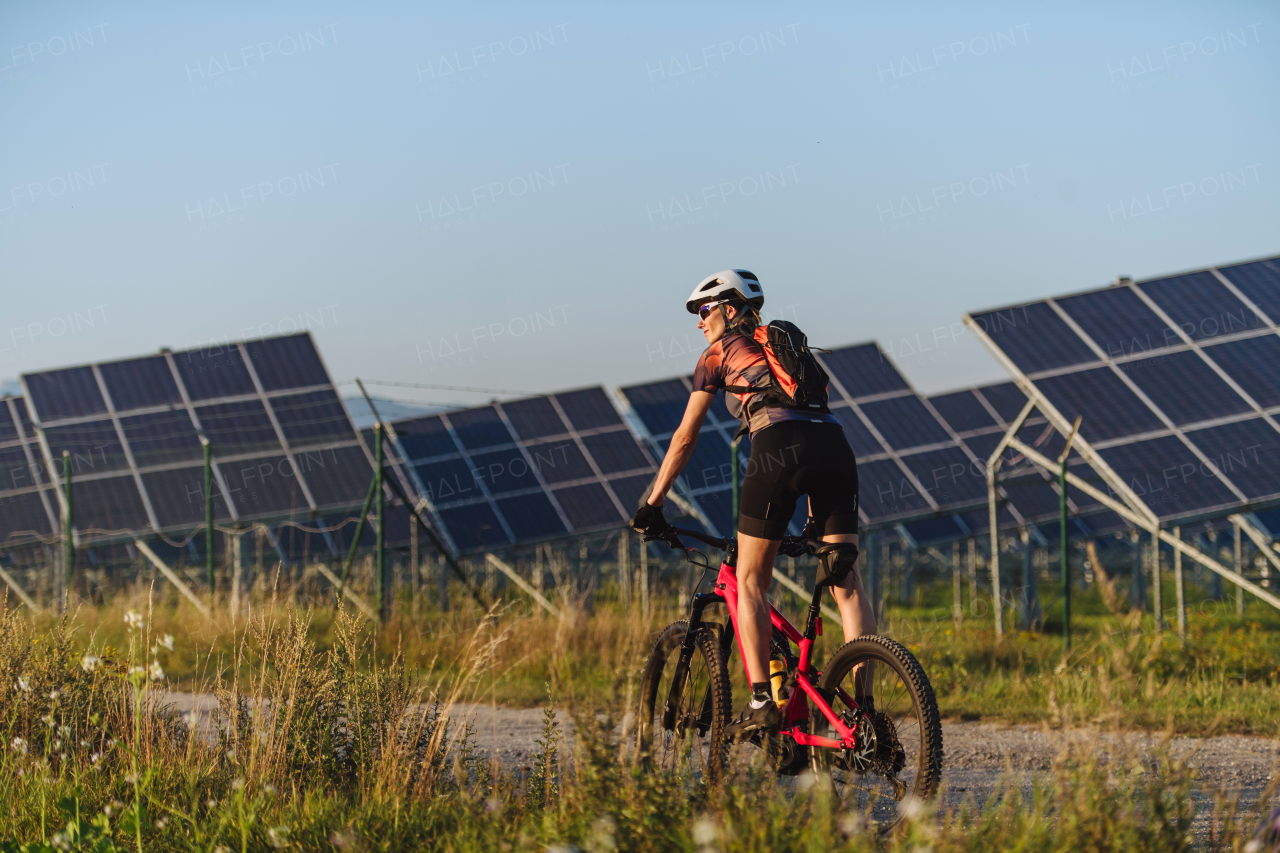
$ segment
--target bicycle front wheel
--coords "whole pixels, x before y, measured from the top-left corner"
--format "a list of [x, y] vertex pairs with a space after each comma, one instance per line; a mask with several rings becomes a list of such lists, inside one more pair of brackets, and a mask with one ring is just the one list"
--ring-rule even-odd
[[701, 631], [696, 638], [692, 659], [681, 683], [675, 681], [682, 646], [688, 631], [688, 620], [680, 620], [668, 626], [659, 637], [646, 663], [641, 684], [637, 752], [643, 767], [687, 775], [694, 782], [716, 782], [720, 778], [727, 752], [723, 729], [730, 717], [730, 685], [723, 651], [712, 630]]
[[[882, 636], [863, 636], [843, 645], [833, 656], [818, 685], [825, 695], [833, 696], [832, 707], [845, 723], [858, 732], [859, 749], [845, 751], [814, 747], [810, 753], [815, 770], [830, 774], [834, 789], [846, 807], [881, 825], [892, 825], [903, 819], [910, 803], [929, 799], [936, 793], [940, 782], [943, 752], [941, 725], [934, 692], [920, 664], [903, 645]], [[813, 708], [814, 734], [838, 740], [839, 736], [830, 723]], [[847, 699], [869, 695], [873, 696], [874, 714], [853, 707]]]

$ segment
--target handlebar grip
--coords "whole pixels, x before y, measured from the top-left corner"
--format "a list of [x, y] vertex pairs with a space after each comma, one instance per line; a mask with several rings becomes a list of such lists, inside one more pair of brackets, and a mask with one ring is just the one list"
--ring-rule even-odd
[[676, 534], [683, 536], [687, 536], [698, 540], [710, 546], [725, 550], [728, 544], [727, 539], [712, 537], [697, 531], [681, 528], [672, 528]]

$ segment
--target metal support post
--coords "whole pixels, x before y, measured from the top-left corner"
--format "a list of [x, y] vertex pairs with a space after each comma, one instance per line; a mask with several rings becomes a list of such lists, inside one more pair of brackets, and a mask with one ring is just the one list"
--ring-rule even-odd
[[206, 581], [210, 607], [213, 608], [215, 589], [215, 554], [214, 517], [212, 497], [213, 480], [212, 473], [212, 457], [211, 444], [205, 435], [199, 435], [203, 453], [204, 495], [206, 550]]
[[1003, 606], [1000, 573], [998, 515], [996, 497], [995, 468], [992, 464], [987, 466], [990, 542], [990, 557], [988, 561], [991, 579], [992, 597], [992, 608], [994, 615], [995, 632], [997, 641], [1003, 637]]
[[1141, 542], [1141, 531], [1135, 528], [1130, 531], [1130, 537], [1133, 547], [1133, 561], [1131, 565], [1131, 574], [1132, 584], [1131, 601], [1138, 610], [1144, 611], [1146, 607], [1145, 580]]
[[[1242, 564], [1242, 533], [1241, 526], [1238, 520], [1232, 520], [1234, 536], [1233, 549], [1233, 568], [1238, 575], [1244, 576], [1244, 568]], [[1236, 606], [1237, 616], [1243, 617], [1245, 608], [1244, 593], [1244, 586], [1236, 585]]]
[[1031, 630], [1039, 622], [1039, 608], [1037, 576], [1034, 557], [1034, 550], [1030, 529], [1024, 527], [1020, 534], [1023, 547], [1022, 588], [1020, 599], [1022, 609], [1021, 620], [1021, 626], [1023, 630]]
[[1152, 596], [1153, 609], [1156, 631], [1162, 631], [1164, 626], [1163, 613], [1163, 603], [1162, 588], [1160, 539], [1158, 527], [1153, 530], [1151, 545], [1151, 562]]
[[349, 577], [351, 566], [354, 560], [366, 519], [371, 507], [378, 482], [376, 475], [371, 481], [357, 523], [347, 557], [344, 563], [343, 571], [335, 592], [335, 605], [340, 602]]
[[1058, 459], [1059, 464], [1058, 481], [1060, 496], [1060, 570], [1063, 595], [1064, 613], [1063, 632], [1065, 649], [1070, 651], [1071, 641], [1071, 583], [1068, 534], [1067, 466], [1072, 444], [1079, 430], [1082, 416], [1076, 416], [1071, 432]]
[[[1178, 613], [1177, 620], [1177, 627], [1180, 640], [1185, 642], [1186, 636], [1186, 615], [1184, 585], [1182, 562], [1182, 552], [1174, 548], [1174, 572], [1176, 600]], [[1174, 526], [1173, 535], [1181, 540], [1180, 527]]]
[[1060, 461], [1059, 483], [1060, 497], [1060, 566], [1063, 600], [1063, 626], [1064, 648], [1070, 651], [1071, 643], [1071, 584], [1068, 533], [1067, 527], [1068, 517], [1066, 478], [1067, 459], [1065, 452]]
[[72, 531], [72, 456], [69, 451], [63, 451], [63, 474], [64, 478], [63, 489], [63, 569], [64, 573], [63, 584], [64, 601], [69, 603], [76, 586], [76, 540]]
[[978, 592], [977, 567], [977, 546], [976, 537], [970, 537], [967, 542], [968, 553], [967, 554], [967, 565], [969, 580], [969, 587], [970, 605], [972, 609], [972, 602], [976, 599]]
[[239, 617], [242, 576], [242, 532], [238, 530], [231, 534], [231, 568], [232, 572], [231, 587], [230, 614], [233, 622]]
[[956, 633], [960, 632], [963, 616], [963, 608], [961, 586], [960, 551], [960, 542], [953, 542], [951, 563], [953, 588], [953, 620]]
[[410, 532], [410, 575], [412, 595], [412, 608], [415, 616], [419, 614], [421, 586], [419, 559], [418, 528], [415, 520], [411, 516], [409, 522]]
[[618, 550], [618, 577], [620, 589], [620, 598], [624, 608], [629, 608], [631, 601], [631, 582], [629, 561], [630, 543], [629, 530], [624, 529], [619, 533]]
[[379, 614], [380, 621], [386, 621], [390, 616], [393, 594], [388, 581], [385, 557], [385, 525], [386, 505], [383, 487], [383, 425], [378, 421], [374, 431], [375, 452], [374, 489], [376, 505], [376, 539], [374, 567], [375, 572], [377, 596], [376, 606]]
[[641, 610], [643, 618], [647, 624], [650, 617], [650, 599], [648, 565], [648, 544], [641, 540], [640, 545], [639, 590]]

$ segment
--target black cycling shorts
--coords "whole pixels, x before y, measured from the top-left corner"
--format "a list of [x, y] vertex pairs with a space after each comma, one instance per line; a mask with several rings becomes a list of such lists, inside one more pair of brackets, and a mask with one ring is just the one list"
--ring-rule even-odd
[[777, 540], [782, 538], [795, 512], [798, 498], [808, 494], [819, 535], [859, 533], [858, 502], [858, 475], [855, 457], [839, 424], [798, 421], [783, 421], [762, 429], [752, 438], [751, 453], [742, 484], [740, 502], [739, 531], [758, 538]]

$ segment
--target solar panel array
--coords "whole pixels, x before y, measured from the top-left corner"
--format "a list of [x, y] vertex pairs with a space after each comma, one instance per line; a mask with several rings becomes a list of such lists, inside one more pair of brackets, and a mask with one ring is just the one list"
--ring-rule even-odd
[[1120, 478], [1163, 522], [1212, 517], [1243, 507], [1257, 508], [1280, 502], [1280, 329], [1280, 257], [1142, 281], [976, 314], [966, 318], [1014, 372], [1023, 374], [1067, 421], [1083, 414], [1081, 434]]
[[[22, 380], [40, 451], [38, 464], [61, 475], [63, 450], [71, 453], [77, 535], [84, 539], [129, 538], [155, 531], [187, 531], [204, 523], [202, 434], [211, 442], [214, 455], [214, 513], [220, 523], [315, 515], [360, 505], [372, 473], [369, 456], [335, 391], [309, 333], [286, 336], [24, 375]], [[26, 517], [34, 519], [32, 498], [24, 497]], [[60, 503], [45, 515], [60, 516]]]
[[[845, 347], [818, 356], [831, 379], [829, 407], [841, 424], [858, 460], [863, 522], [879, 527], [907, 519], [945, 515], [957, 510], [986, 504], [985, 476], [981, 465], [930, 403], [915, 392], [875, 343]], [[740, 425], [722, 406], [713, 406], [681, 483], [721, 533], [732, 528], [729, 442]], [[660, 452], [664, 452], [682, 417], [692, 386], [688, 376], [621, 388], [621, 394], [643, 424]], [[807, 505], [801, 500], [791, 527], [797, 533], [807, 513]], [[743, 463], [749, 455], [749, 441], [742, 439]]]
[[427, 502], [457, 551], [466, 552], [617, 527], [627, 523], [656, 470], [654, 459], [633, 437], [602, 387], [590, 388], [400, 421], [391, 426], [413, 487]]
[[24, 398], [7, 397], [0, 401], [0, 546], [26, 544], [50, 538], [57, 529], [58, 508], [57, 499], [51, 492], [48, 474]]
[[[1025, 405], [1026, 398], [1013, 382], [1005, 382], [937, 395], [928, 400], [958, 435], [960, 439], [983, 464], [969, 472], [985, 482], [985, 463]], [[1011, 449], [1006, 449], [1000, 475], [1008, 501], [1002, 504], [998, 518], [1001, 528], [1031, 525], [1040, 527], [1055, 538], [1060, 517], [1059, 496], [1053, 476], [1042, 471]], [[986, 508], [958, 513], [951, 517], [916, 521], [906, 525], [913, 538], [920, 542], [943, 541], [989, 531], [989, 519]], [[1073, 520], [1069, 535], [1099, 535], [1125, 526], [1119, 517], [1073, 487], [1068, 486], [1068, 508]], [[1038, 411], [1033, 410], [1016, 436], [1055, 460], [1063, 447], [1063, 438]], [[1074, 472], [1102, 486], [1100, 479], [1088, 472], [1086, 462], [1074, 452], [1068, 462]]]

